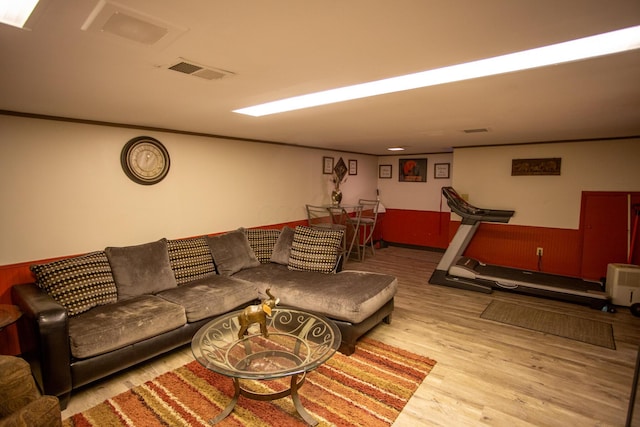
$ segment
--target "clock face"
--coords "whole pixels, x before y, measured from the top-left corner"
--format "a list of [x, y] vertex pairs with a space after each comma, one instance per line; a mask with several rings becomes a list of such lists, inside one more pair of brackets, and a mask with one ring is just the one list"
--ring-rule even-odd
[[121, 164], [126, 175], [135, 182], [144, 185], [150, 185], [160, 182], [167, 175], [170, 164], [169, 154], [165, 147], [158, 141], [153, 138], [147, 137], [138, 137], [129, 141], [124, 147], [121, 154]]

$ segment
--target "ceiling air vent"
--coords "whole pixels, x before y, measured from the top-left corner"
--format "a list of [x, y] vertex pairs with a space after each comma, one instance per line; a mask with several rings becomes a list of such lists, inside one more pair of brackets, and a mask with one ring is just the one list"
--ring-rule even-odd
[[187, 31], [186, 29], [121, 5], [108, 0], [100, 0], [81, 27], [83, 31], [91, 32], [103, 36], [114, 37], [121, 40], [132, 41], [150, 47], [158, 49], [164, 49], [181, 35]]
[[198, 64], [180, 58], [180, 61], [168, 67], [168, 69], [182, 73], [202, 78], [208, 80], [215, 80], [234, 75], [232, 72]]
[[468, 134], [477, 133], [485, 133], [490, 131], [486, 128], [473, 128], [471, 129], [464, 129], [463, 132]]

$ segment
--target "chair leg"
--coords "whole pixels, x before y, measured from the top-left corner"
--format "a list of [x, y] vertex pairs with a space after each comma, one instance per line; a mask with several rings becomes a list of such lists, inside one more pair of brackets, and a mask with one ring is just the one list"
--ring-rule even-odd
[[370, 245], [372, 252], [372, 256], [376, 255], [375, 254], [375, 246], [373, 238], [373, 232], [374, 234], [376, 224], [375, 223], [371, 225], [370, 228], [368, 235], [368, 241]]
[[362, 249], [362, 258], [360, 258], [364, 261], [367, 246], [370, 242], [372, 250], [372, 255], [376, 254], [375, 253], [373, 247], [372, 233], [372, 229], [368, 229], [372, 226], [365, 224], [361, 227], [363, 227], [363, 240], [361, 245]]
[[[359, 229], [354, 232], [355, 233], [352, 237], [351, 241], [349, 245], [349, 248], [346, 255], [346, 259], [350, 259], [352, 250], [355, 247], [357, 251], [357, 258], [358, 260], [362, 260], [361, 250], [360, 239], [360, 234]], [[345, 240], [347, 235], [345, 233]]]

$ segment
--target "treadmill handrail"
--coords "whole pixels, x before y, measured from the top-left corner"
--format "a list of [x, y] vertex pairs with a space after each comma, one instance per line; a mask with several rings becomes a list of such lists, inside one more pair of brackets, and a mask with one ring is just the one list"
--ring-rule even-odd
[[442, 187], [442, 192], [446, 199], [450, 209], [463, 218], [463, 222], [466, 223], [472, 224], [479, 221], [491, 222], [508, 223], [511, 217], [514, 215], [515, 211], [511, 210], [499, 210], [479, 208], [472, 205], [466, 201], [451, 187]]

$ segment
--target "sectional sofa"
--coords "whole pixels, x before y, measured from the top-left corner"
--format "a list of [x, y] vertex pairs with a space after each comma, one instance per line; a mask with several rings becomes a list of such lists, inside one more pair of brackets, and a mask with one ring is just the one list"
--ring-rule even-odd
[[293, 229], [240, 229], [219, 235], [170, 240], [165, 239], [133, 246], [113, 247], [83, 255], [31, 266], [35, 282], [12, 287], [13, 302], [24, 312], [18, 324], [21, 348], [44, 394], [58, 396], [63, 409], [67, 406], [71, 391], [114, 373], [189, 343], [196, 331], [215, 317], [266, 298], [266, 288], [280, 299], [280, 304], [319, 313], [335, 321], [342, 333], [341, 353], [351, 354], [355, 349], [357, 339], [382, 321], [390, 322], [398, 283], [395, 277], [371, 272], [339, 271], [342, 231], [322, 230], [300, 226]]

